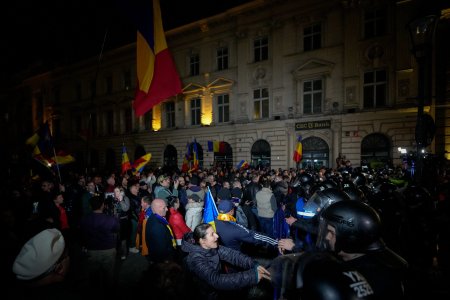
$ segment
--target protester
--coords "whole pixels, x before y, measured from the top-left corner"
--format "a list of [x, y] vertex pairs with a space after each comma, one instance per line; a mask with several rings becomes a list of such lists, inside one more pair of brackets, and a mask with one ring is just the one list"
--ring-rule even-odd
[[[202, 223], [195, 228], [194, 232], [185, 236], [182, 242], [182, 250], [188, 253], [185, 262], [187, 269], [193, 276], [194, 287], [197, 291], [198, 299], [217, 299], [241, 293], [243, 288], [255, 285], [262, 279], [270, 279], [270, 274], [264, 267], [259, 265], [249, 257], [237, 251], [223, 246], [219, 246], [218, 241], [219, 237], [210, 224]], [[223, 273], [221, 266], [221, 262], [226, 262], [235, 266], [243, 269], [244, 271], [229, 274]]]

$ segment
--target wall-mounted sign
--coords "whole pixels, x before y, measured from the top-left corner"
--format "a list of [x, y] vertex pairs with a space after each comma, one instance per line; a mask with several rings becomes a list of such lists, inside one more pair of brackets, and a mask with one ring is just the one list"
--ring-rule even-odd
[[303, 130], [322, 129], [326, 129], [331, 127], [331, 120], [322, 120], [324, 121], [319, 121], [303, 122], [295, 123], [295, 130]]

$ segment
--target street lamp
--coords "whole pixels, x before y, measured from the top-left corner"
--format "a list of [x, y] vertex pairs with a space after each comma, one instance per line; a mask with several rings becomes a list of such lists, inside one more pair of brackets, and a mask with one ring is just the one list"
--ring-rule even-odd
[[434, 29], [438, 18], [434, 15], [428, 15], [413, 20], [408, 25], [408, 29], [412, 45], [412, 52], [417, 61], [418, 69], [418, 100], [417, 119], [415, 133], [415, 138], [417, 147], [416, 156], [417, 160], [416, 164], [415, 179], [417, 183], [420, 183], [422, 177], [423, 161], [423, 157], [422, 150], [431, 143], [429, 136], [428, 129], [431, 117], [424, 114], [424, 108], [425, 98], [429, 99], [431, 96], [431, 85], [432, 81], [431, 66], [431, 58], [433, 42]]

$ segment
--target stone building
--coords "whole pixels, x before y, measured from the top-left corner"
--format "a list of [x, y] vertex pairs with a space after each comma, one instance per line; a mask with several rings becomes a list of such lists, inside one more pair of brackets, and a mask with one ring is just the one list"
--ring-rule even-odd
[[[26, 78], [10, 93], [28, 107], [19, 118], [30, 118], [35, 129], [44, 119], [50, 122], [55, 138], [63, 141], [80, 163], [96, 168], [120, 167], [122, 144], [127, 147], [131, 161], [147, 152], [152, 153], [152, 165], [181, 166], [188, 145], [196, 139], [201, 165], [208, 167], [218, 163], [235, 165], [244, 158], [253, 165], [269, 165], [273, 168], [288, 168], [296, 166], [292, 158], [298, 136], [303, 137], [303, 166], [336, 166], [336, 159], [341, 153], [357, 167], [363, 162], [374, 165], [397, 164], [401, 162], [399, 147], [412, 152], [418, 150], [415, 135], [420, 93], [418, 63], [412, 53], [407, 24], [421, 14], [426, 15], [424, 7], [437, 16], [430, 62], [426, 67], [431, 83], [423, 103], [424, 113], [433, 117], [437, 130], [432, 143], [424, 148], [428, 152], [443, 156], [450, 147], [448, 135], [448, 104], [450, 88], [450, 45], [444, 38], [449, 36], [449, 11], [442, 7], [426, 7], [424, 1], [259, 0], [255, 0], [212, 16], [166, 31], [167, 43], [174, 59], [183, 85], [183, 93], [159, 104], [143, 117], [135, 117], [132, 106], [136, 80], [136, 45], [132, 44], [104, 53], [100, 65], [95, 58]], [[208, 141], [222, 141], [221, 151], [208, 151]]]

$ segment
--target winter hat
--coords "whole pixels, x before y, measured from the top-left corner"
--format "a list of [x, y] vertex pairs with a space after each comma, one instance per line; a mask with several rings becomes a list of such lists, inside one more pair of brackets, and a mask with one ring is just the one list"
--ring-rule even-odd
[[16, 275], [17, 279], [24, 280], [30, 280], [34, 279], [50, 270], [51, 267], [59, 260], [63, 253], [65, 248], [65, 241], [60, 231], [56, 229], [47, 229], [42, 231], [27, 241], [16, 258], [14, 262], [12, 270]]
[[232, 210], [235, 206], [230, 200], [224, 199], [222, 201], [221, 199], [217, 207], [219, 213], [227, 213]]

